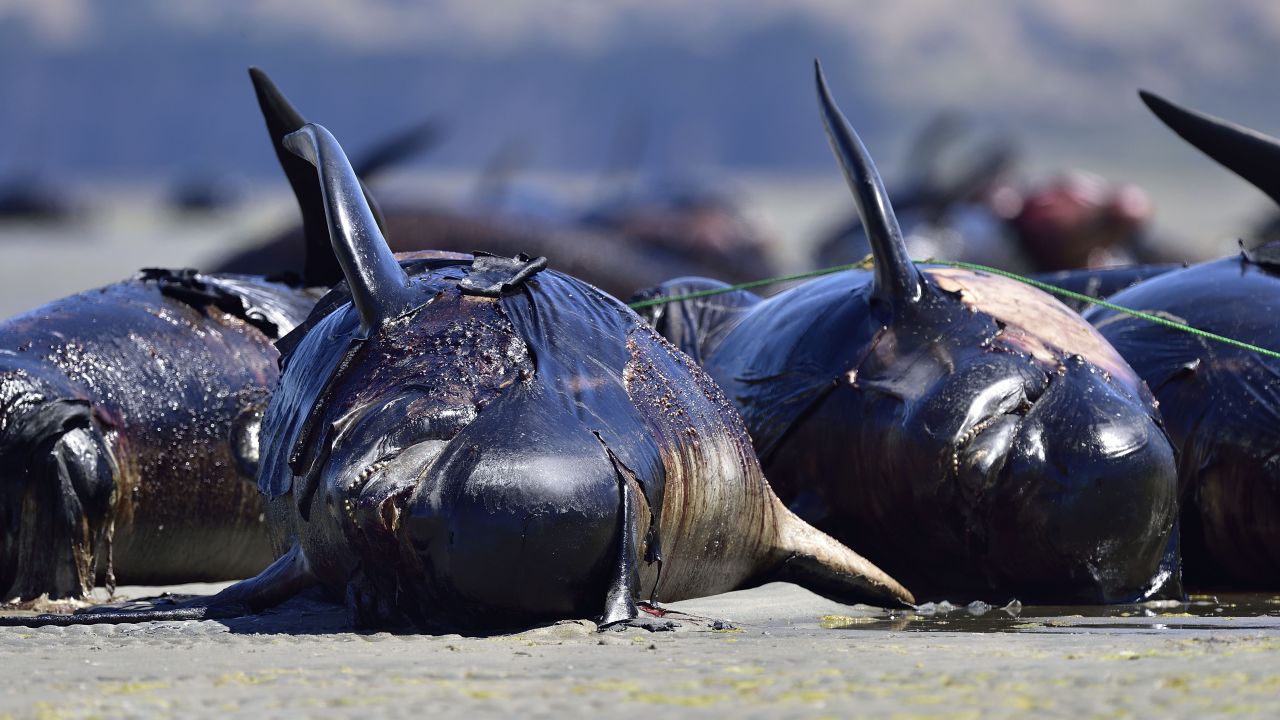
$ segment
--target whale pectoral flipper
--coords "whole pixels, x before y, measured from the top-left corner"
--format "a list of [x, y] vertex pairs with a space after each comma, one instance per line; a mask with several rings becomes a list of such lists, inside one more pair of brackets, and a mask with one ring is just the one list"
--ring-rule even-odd
[[163, 598], [150, 601], [141, 607], [135, 603], [122, 608], [108, 609], [97, 607], [70, 614], [50, 614], [0, 617], [0, 627], [27, 627], [105, 624], [129, 624], [157, 621], [205, 620], [225, 619], [255, 614], [280, 604], [317, 583], [302, 550], [296, 545], [255, 577], [234, 584], [211, 596], [197, 597], [178, 602]]
[[232, 617], [258, 613], [282, 603], [316, 584], [317, 580], [311, 571], [307, 558], [297, 544], [256, 576], [231, 585], [208, 599], [210, 611], [220, 613], [212, 617]]
[[636, 498], [628, 472], [610, 450], [605, 449], [614, 467], [619, 489], [619, 496], [621, 505], [618, 556], [613, 578], [611, 579], [600, 624], [604, 627], [632, 620], [638, 616], [637, 600], [639, 595], [639, 575], [636, 563], [638, 555], [635, 503]]
[[915, 599], [909, 591], [885, 572], [868, 560], [824, 533], [802, 521], [774, 498], [779, 525], [777, 554], [779, 562], [772, 574], [762, 580], [791, 582], [837, 602], [847, 604], [868, 603], [889, 607], [914, 605]]
[[824, 597], [846, 604], [874, 604], [878, 606], [911, 606], [906, 596], [887, 592], [865, 576], [839, 567], [834, 568], [822, 559], [811, 554], [797, 554], [785, 560], [772, 580], [789, 582], [798, 585]]

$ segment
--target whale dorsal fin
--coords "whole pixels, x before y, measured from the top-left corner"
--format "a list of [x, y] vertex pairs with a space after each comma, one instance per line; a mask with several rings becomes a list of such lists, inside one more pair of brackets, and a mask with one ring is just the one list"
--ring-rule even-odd
[[1238, 175], [1280, 204], [1280, 141], [1251, 129], [1205, 114], [1182, 107], [1143, 89], [1139, 94], [1142, 100], [1155, 115], [1178, 135], [1217, 162]]
[[903, 236], [883, 183], [868, 152], [831, 96], [819, 62], [815, 61], [815, 76], [823, 120], [832, 149], [841, 166], [852, 194], [874, 257], [874, 296], [894, 306], [916, 302], [922, 296], [923, 280], [909, 256]]
[[354, 306], [367, 332], [406, 312], [413, 299], [408, 278], [392, 253], [374, 218], [356, 175], [338, 141], [322, 126], [310, 122], [301, 129], [284, 137], [284, 147], [310, 163], [318, 176], [333, 252], [348, 284]]
[[[251, 66], [249, 72], [274, 150], [293, 191], [302, 216], [305, 250], [302, 276], [305, 284], [312, 286], [331, 286], [343, 279], [342, 270], [332, 252], [325, 212], [324, 200], [316, 180], [316, 171], [308, 162], [288, 151], [282, 143], [285, 136], [302, 128], [307, 122], [263, 70]], [[378, 227], [384, 226], [380, 210], [367, 188], [360, 184]]]

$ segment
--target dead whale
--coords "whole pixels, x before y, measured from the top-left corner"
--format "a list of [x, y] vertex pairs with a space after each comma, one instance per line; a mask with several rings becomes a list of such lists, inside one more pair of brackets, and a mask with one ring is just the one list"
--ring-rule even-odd
[[[1151, 387], [1178, 452], [1179, 485], [1182, 491], [1182, 539], [1186, 580], [1192, 587], [1269, 590], [1280, 587], [1280, 472], [1280, 359], [1174, 330], [1101, 307], [1084, 313]], [[1273, 350], [1280, 347], [1280, 248], [1276, 243], [1165, 274], [1116, 294], [1110, 300], [1122, 306], [1177, 320], [1194, 327]], [[1146, 92], [1141, 98], [1173, 131], [1280, 202], [1280, 141], [1230, 123], [1186, 109]]]
[[[916, 266], [910, 260], [888, 198], [867, 152], [831, 98], [819, 68], [817, 82], [824, 123], [870, 237], [875, 269], [828, 274], [763, 301], [743, 291], [682, 301], [645, 310], [658, 327], [703, 364], [741, 413], [773, 488], [793, 510], [883, 567], [923, 597], [1101, 603], [1180, 595], [1174, 455], [1146, 386], [1100, 335], [1071, 310], [1034, 288], [999, 276], [947, 267]], [[643, 295], [677, 297], [718, 285], [714, 281], [684, 279]]]
[[262, 502], [253, 488], [258, 452], [258, 428], [269, 390], [278, 376], [275, 340], [305, 318], [316, 297], [297, 287], [256, 278], [150, 270], [125, 281], [65, 298], [0, 323], [0, 599], [81, 598], [100, 579], [106, 582], [161, 583], [240, 578], [258, 571], [273, 559]]
[[[238, 275], [204, 275], [192, 271], [146, 270], [131, 279], [59, 300], [0, 324], [0, 599], [83, 598], [97, 582], [145, 584], [237, 579], [253, 575], [276, 558], [265, 521], [265, 506], [255, 488], [259, 427], [268, 394], [278, 378], [278, 352], [273, 343], [304, 320], [321, 294], [289, 279]], [[335, 267], [313, 169], [301, 160], [311, 182], [293, 184], [303, 218], [319, 213], [319, 224], [311, 220], [307, 245], [296, 255], [309, 273], [320, 276]]]

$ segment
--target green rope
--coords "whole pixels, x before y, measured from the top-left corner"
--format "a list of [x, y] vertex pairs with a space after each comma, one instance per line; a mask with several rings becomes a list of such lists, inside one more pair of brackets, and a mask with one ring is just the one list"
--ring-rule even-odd
[[[1207, 331], [1176, 321], [1150, 313], [1130, 308], [1055, 286], [1051, 284], [1011, 272], [979, 264], [958, 261], [931, 260], [914, 262], [946, 266], [994, 274], [1024, 283], [1050, 293], [1078, 301], [1103, 307], [1127, 315], [1210, 340], [1260, 354], [1271, 358], [1280, 359], [1280, 352]], [[854, 269], [866, 269], [869, 263], [865, 260], [858, 263], [837, 266], [800, 274], [764, 279], [676, 296], [655, 298], [629, 304], [634, 310], [681, 301], [701, 298], [778, 283], [802, 280]]]

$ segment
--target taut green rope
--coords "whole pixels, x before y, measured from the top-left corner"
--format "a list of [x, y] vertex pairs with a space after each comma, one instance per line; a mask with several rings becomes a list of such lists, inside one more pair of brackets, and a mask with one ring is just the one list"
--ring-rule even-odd
[[[1050, 293], [1106, 308], [1114, 311], [1190, 334], [1280, 360], [1280, 352], [1214, 333], [1150, 313], [1122, 306], [1015, 273], [979, 264], [958, 261], [930, 260], [917, 262], [952, 267], [994, 274], [1021, 282]], [[676, 296], [650, 299], [629, 304], [634, 310], [680, 301], [706, 297], [783, 282], [802, 280], [854, 269], [864, 269], [869, 265], [865, 261], [794, 275], [770, 278]]]

